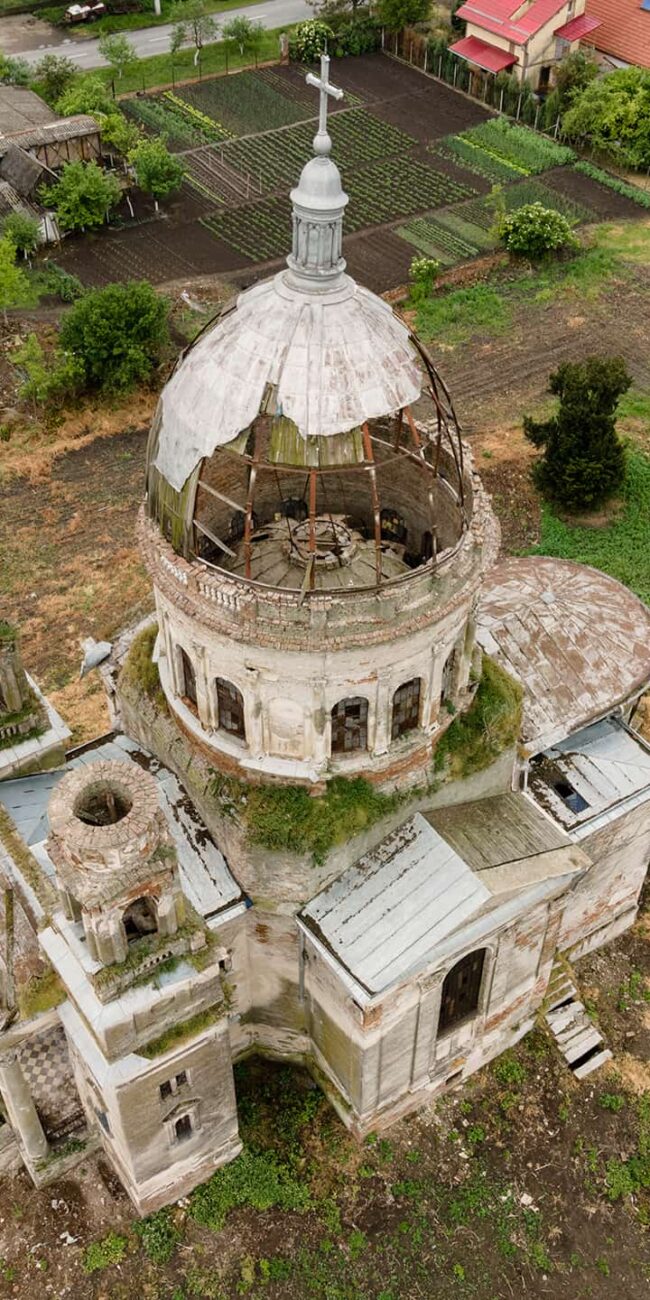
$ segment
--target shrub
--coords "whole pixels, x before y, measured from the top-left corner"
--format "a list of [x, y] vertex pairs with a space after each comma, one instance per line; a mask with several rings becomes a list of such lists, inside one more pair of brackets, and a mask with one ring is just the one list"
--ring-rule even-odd
[[431, 7], [430, 0], [379, 0], [377, 12], [380, 23], [392, 32], [398, 32], [419, 22], [423, 22], [429, 19]]
[[16, 265], [16, 246], [5, 234], [0, 240], [0, 309], [5, 313], [10, 308], [30, 305], [33, 299], [34, 294], [25, 271]]
[[427, 299], [431, 294], [436, 277], [440, 268], [439, 261], [431, 257], [423, 256], [412, 259], [409, 270], [410, 286], [410, 298], [413, 303], [419, 303]]
[[380, 40], [381, 26], [371, 18], [367, 17], [343, 24], [336, 31], [336, 55], [344, 55], [359, 56], [366, 53], [372, 52], [378, 48]]
[[0, 52], [0, 84], [19, 86], [23, 87], [28, 86], [32, 78], [32, 69], [26, 60], [9, 56]]
[[58, 351], [52, 356], [47, 357], [36, 335], [31, 333], [23, 344], [12, 353], [12, 361], [23, 373], [25, 377], [20, 387], [20, 397], [38, 404], [62, 405], [84, 387], [84, 370], [77, 357]]
[[102, 136], [103, 142], [110, 150], [126, 156], [130, 150], [136, 148], [141, 138], [140, 128], [133, 122], [128, 121], [121, 112], [115, 111], [103, 119], [102, 128]]
[[170, 154], [163, 140], [159, 138], [151, 140], [143, 139], [129, 153], [128, 158], [134, 169], [137, 183], [142, 190], [152, 195], [156, 201], [165, 197], [180, 186], [184, 174], [182, 164]]
[[297, 24], [292, 33], [289, 44], [292, 58], [305, 63], [312, 63], [327, 49], [328, 43], [334, 40], [334, 32], [328, 24], [318, 19], [313, 19]]
[[162, 1265], [166, 1264], [171, 1258], [180, 1239], [181, 1234], [173, 1219], [169, 1208], [164, 1208], [135, 1223], [133, 1228], [141, 1241], [144, 1251], [153, 1262]]
[[109, 115], [116, 111], [116, 105], [110, 95], [105, 83], [98, 77], [87, 77], [81, 82], [71, 84], [63, 94], [56, 104], [56, 111], [63, 116], [71, 116], [81, 114], [100, 114]]
[[36, 66], [35, 73], [36, 78], [41, 85], [44, 98], [51, 104], [55, 104], [62, 96], [74, 80], [77, 74], [76, 66], [70, 58], [52, 53], [44, 55]]
[[39, 221], [25, 213], [19, 212], [12, 212], [3, 223], [2, 230], [3, 236], [9, 239], [16, 249], [26, 256], [35, 252], [39, 241]]
[[436, 772], [446, 769], [452, 779], [462, 779], [490, 765], [502, 751], [517, 741], [520, 732], [522, 699], [522, 689], [501, 667], [484, 655], [481, 679], [475, 696], [469, 709], [455, 718], [437, 744], [434, 765]]
[[584, 142], [617, 158], [635, 168], [650, 167], [650, 71], [637, 67], [629, 67], [608, 74], [593, 81], [585, 88], [565, 114], [562, 123], [563, 131], [568, 138]]
[[111, 1232], [107, 1237], [100, 1241], [92, 1243], [85, 1249], [83, 1265], [86, 1273], [91, 1273], [102, 1270], [114, 1264], [120, 1263], [123, 1259], [126, 1252], [127, 1244], [126, 1238]]
[[534, 468], [534, 479], [541, 490], [570, 509], [583, 510], [591, 508], [608, 499], [622, 484], [625, 472], [625, 452], [616, 432], [615, 413], [619, 399], [629, 388], [632, 381], [621, 358], [601, 358], [592, 356], [581, 362], [565, 362], [550, 376], [549, 391], [559, 398], [559, 410], [550, 420], [539, 422], [525, 416], [524, 433], [528, 439], [543, 450], [543, 455]]
[[32, 275], [32, 281], [37, 285], [39, 296], [49, 295], [58, 297], [63, 303], [72, 303], [79, 299], [85, 291], [83, 284], [77, 277], [55, 263], [45, 260]]
[[523, 206], [500, 218], [498, 225], [499, 237], [508, 251], [515, 255], [537, 260], [562, 249], [578, 247], [578, 241], [572, 230], [567, 218], [555, 210], [547, 208], [539, 201]]
[[42, 193], [43, 201], [54, 208], [58, 222], [63, 230], [84, 230], [102, 225], [121, 197], [121, 188], [116, 177], [103, 171], [95, 162], [76, 161], [64, 165], [58, 180]]
[[82, 362], [87, 385], [108, 392], [124, 391], [149, 377], [167, 339], [167, 321], [168, 307], [147, 282], [131, 282], [123, 284], [114, 284], [89, 292], [74, 305], [62, 324], [60, 335], [62, 346]]

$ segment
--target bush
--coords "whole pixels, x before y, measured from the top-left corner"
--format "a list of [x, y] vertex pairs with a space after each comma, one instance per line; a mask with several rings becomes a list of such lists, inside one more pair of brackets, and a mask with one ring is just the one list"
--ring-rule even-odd
[[605, 152], [634, 168], [650, 167], [650, 71], [637, 67], [628, 67], [592, 81], [581, 93], [563, 117], [562, 128], [566, 137], [589, 144], [595, 149]]
[[523, 206], [508, 214], [501, 217], [498, 224], [498, 235], [508, 252], [515, 255], [537, 260], [562, 249], [578, 247], [578, 241], [572, 230], [568, 219], [555, 210], [546, 208], [540, 201]]
[[38, 264], [38, 269], [32, 272], [32, 282], [36, 284], [40, 297], [47, 295], [58, 297], [63, 303], [71, 303], [77, 301], [85, 292], [83, 284], [77, 277], [55, 263], [46, 260]]
[[216, 1230], [223, 1228], [228, 1215], [233, 1208], [245, 1206], [261, 1211], [276, 1207], [281, 1210], [305, 1212], [310, 1206], [310, 1196], [303, 1177], [294, 1175], [273, 1153], [265, 1151], [255, 1152], [246, 1149], [235, 1161], [219, 1170], [204, 1184], [196, 1189], [190, 1196], [190, 1215], [198, 1223]]
[[115, 102], [111, 97], [105, 83], [98, 77], [87, 77], [81, 82], [71, 84], [63, 94], [56, 104], [56, 111], [63, 116], [70, 116], [82, 114], [96, 115], [97, 113], [108, 115], [117, 112]]
[[54, 208], [58, 222], [62, 230], [84, 230], [102, 225], [106, 221], [111, 210], [120, 201], [121, 187], [116, 177], [104, 171], [94, 162], [85, 163], [77, 161], [65, 164], [57, 181], [42, 192], [42, 200]]
[[409, 270], [411, 303], [417, 304], [427, 299], [430, 295], [440, 267], [439, 261], [431, 257], [423, 256], [412, 259]]
[[89, 292], [75, 304], [63, 321], [60, 333], [62, 346], [83, 364], [86, 385], [108, 392], [124, 391], [149, 377], [168, 338], [167, 323], [168, 305], [147, 282], [131, 282], [124, 284], [114, 284]]
[[378, 48], [380, 41], [381, 28], [379, 24], [370, 18], [363, 18], [340, 25], [336, 33], [336, 56], [346, 55], [357, 56], [374, 51]]
[[30, 400], [37, 404], [62, 405], [83, 388], [85, 378], [83, 368], [77, 358], [64, 352], [58, 351], [52, 356], [47, 357], [36, 335], [32, 333], [19, 348], [14, 351], [11, 358], [13, 364], [23, 371], [25, 377], [19, 391], [22, 399]]
[[332, 29], [327, 23], [314, 19], [297, 24], [293, 31], [289, 42], [291, 58], [306, 63], [312, 63], [327, 49], [328, 43], [334, 41], [334, 33]]
[[16, 246], [5, 234], [0, 240], [0, 310], [6, 313], [6, 309], [29, 305], [35, 296], [25, 271], [16, 265]]
[[156, 202], [180, 187], [184, 174], [182, 165], [175, 157], [171, 155], [162, 139], [142, 139], [129, 153], [128, 158], [134, 169], [137, 183], [142, 190], [152, 195]]
[[0, 84], [19, 86], [23, 87], [28, 86], [32, 78], [32, 69], [26, 60], [9, 56], [0, 52]]
[[616, 432], [615, 414], [619, 399], [630, 387], [632, 381], [621, 358], [601, 358], [592, 356], [581, 362], [565, 362], [550, 377], [549, 390], [560, 399], [558, 411], [550, 420], [538, 422], [526, 416], [524, 420], [524, 433], [530, 441], [544, 449], [542, 457], [533, 469], [534, 479], [540, 490], [570, 509], [581, 510], [593, 508], [609, 498], [621, 487], [625, 472], [625, 452]]
[[35, 75], [42, 88], [43, 97], [50, 103], [54, 104], [60, 99], [74, 80], [77, 74], [76, 66], [70, 58], [51, 53], [45, 55], [36, 66]]
[[405, 27], [410, 27], [419, 22], [424, 22], [429, 18], [431, 7], [430, 0], [379, 0], [377, 15], [380, 23], [392, 32], [399, 32]]
[[13, 212], [5, 220], [2, 227], [2, 233], [4, 237], [8, 238], [17, 250], [26, 256], [35, 252], [38, 245], [40, 227], [38, 221], [26, 213], [18, 212]]
[[128, 121], [122, 113], [115, 111], [103, 119], [102, 130], [102, 140], [109, 150], [125, 156], [137, 146], [142, 137], [140, 129], [135, 123]]
[[135, 1232], [140, 1239], [146, 1255], [156, 1264], [164, 1265], [171, 1259], [181, 1235], [168, 1208], [163, 1208], [140, 1221], [136, 1221], [134, 1225]]

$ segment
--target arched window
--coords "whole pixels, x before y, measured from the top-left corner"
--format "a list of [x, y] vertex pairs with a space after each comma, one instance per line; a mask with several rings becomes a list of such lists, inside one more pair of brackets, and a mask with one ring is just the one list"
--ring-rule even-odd
[[420, 699], [421, 683], [419, 678], [404, 683], [398, 687], [393, 696], [391, 737], [395, 740], [419, 726], [420, 714]]
[[145, 897], [140, 897], [132, 902], [124, 913], [122, 919], [128, 944], [132, 943], [143, 937], [156, 933], [158, 928], [156, 909], [152, 899]]
[[332, 708], [331, 715], [332, 738], [331, 745], [332, 753], [344, 753], [367, 748], [367, 729], [368, 703], [366, 699], [361, 697], [355, 697], [341, 700]]
[[381, 536], [382, 540], [399, 544], [405, 544], [407, 536], [407, 531], [404, 519], [397, 511], [391, 508], [382, 508], [380, 514], [380, 520]]
[[187, 653], [181, 647], [180, 652], [180, 656], [182, 675], [182, 681], [181, 686], [183, 697], [196, 707], [197, 703], [196, 674], [192, 663]]
[[442, 677], [441, 703], [443, 703], [448, 699], [452, 692], [456, 660], [456, 652], [454, 648], [450, 653], [444, 665]]
[[447, 974], [443, 983], [439, 1024], [439, 1033], [448, 1030], [469, 1018], [477, 1011], [486, 953], [484, 948], [468, 954], [455, 964]]
[[243, 696], [237, 688], [225, 679], [217, 678], [216, 683], [219, 728], [244, 740], [246, 737], [245, 728], [244, 703]]

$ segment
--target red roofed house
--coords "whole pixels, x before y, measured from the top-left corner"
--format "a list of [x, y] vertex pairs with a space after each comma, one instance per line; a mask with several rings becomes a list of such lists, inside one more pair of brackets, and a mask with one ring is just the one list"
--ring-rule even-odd
[[597, 50], [605, 56], [605, 61], [616, 67], [622, 64], [634, 64], [650, 69], [650, 0], [587, 0], [587, 12], [589, 16], [599, 21], [600, 25], [593, 39]]
[[[600, 26], [600, 17], [585, 14], [586, 0], [465, 0], [455, 15], [466, 22], [466, 36], [451, 46], [451, 51], [474, 67], [495, 74], [502, 71], [512, 72], [535, 89], [543, 91], [550, 83], [553, 66], [568, 52], [575, 49]], [[608, 6], [614, 8], [614, 0]]]

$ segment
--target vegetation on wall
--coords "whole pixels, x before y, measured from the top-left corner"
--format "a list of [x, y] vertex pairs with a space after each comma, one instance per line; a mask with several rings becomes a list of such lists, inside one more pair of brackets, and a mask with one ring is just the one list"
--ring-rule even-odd
[[434, 763], [436, 773], [444, 772], [452, 779], [463, 779], [487, 767], [508, 747], [516, 743], [520, 733], [523, 695], [521, 687], [495, 661], [484, 655], [481, 679], [473, 701], [469, 709], [455, 718], [437, 745]]
[[120, 684], [134, 687], [137, 691], [142, 691], [156, 706], [160, 710], [167, 711], [167, 705], [160, 681], [158, 666], [153, 660], [153, 650], [158, 631], [157, 623], [153, 623], [135, 636], [126, 657], [121, 673]]
[[51, 1009], [59, 1005], [66, 997], [66, 992], [54, 968], [48, 967], [41, 974], [32, 976], [18, 991], [18, 1002], [21, 1019], [26, 1020]]
[[171, 1026], [158, 1037], [149, 1041], [146, 1045], [139, 1048], [137, 1054], [148, 1059], [152, 1059], [189, 1040], [217, 1022], [223, 1012], [224, 1007], [221, 1002], [217, 1008], [209, 1008], [188, 1019], [177, 1023]]

